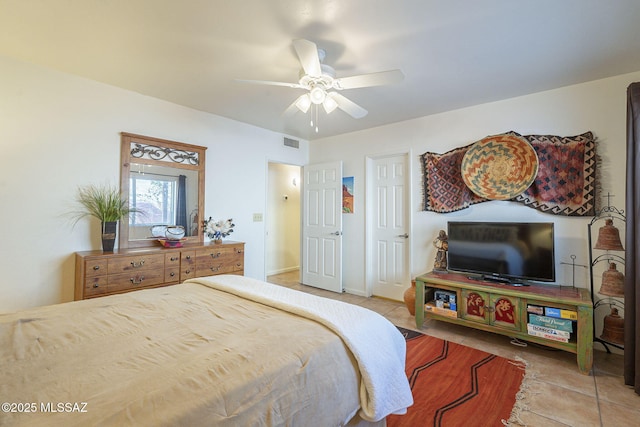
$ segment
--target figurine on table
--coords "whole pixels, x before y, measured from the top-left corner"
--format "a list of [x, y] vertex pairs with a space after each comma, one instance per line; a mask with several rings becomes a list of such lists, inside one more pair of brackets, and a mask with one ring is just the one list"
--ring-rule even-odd
[[437, 253], [435, 258], [433, 272], [440, 273], [447, 272], [447, 259], [448, 241], [448, 237], [445, 230], [440, 230], [437, 238], [432, 242], [437, 249]]

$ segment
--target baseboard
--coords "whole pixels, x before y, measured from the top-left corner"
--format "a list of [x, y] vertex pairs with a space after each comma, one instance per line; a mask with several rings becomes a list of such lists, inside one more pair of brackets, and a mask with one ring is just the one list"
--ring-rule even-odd
[[295, 267], [290, 267], [274, 270], [267, 272], [267, 276], [269, 276], [279, 274], [286, 273], [299, 270], [301, 268], [298, 266], [293, 266]]

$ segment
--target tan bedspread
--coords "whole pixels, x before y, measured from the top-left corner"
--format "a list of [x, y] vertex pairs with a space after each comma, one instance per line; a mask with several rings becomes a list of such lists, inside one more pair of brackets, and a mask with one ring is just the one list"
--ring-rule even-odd
[[276, 425], [328, 427], [345, 424], [358, 410], [360, 377], [352, 355], [337, 335], [316, 322], [197, 284], [191, 283], [27, 310], [13, 314], [0, 315], [0, 401], [15, 404], [0, 411], [0, 425], [56, 426], [89, 425], [179, 425], [256, 426]]

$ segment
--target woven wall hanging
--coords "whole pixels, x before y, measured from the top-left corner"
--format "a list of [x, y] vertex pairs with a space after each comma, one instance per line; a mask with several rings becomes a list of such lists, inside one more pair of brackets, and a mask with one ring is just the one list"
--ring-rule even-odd
[[[509, 199], [546, 213], [567, 216], [591, 216], [595, 213], [598, 163], [599, 159], [596, 153], [596, 139], [591, 131], [576, 136], [535, 135], [522, 135], [511, 131], [506, 133], [485, 138], [485, 139], [508, 136], [522, 137], [532, 146], [537, 155], [538, 163], [537, 174], [530, 186], [520, 193]], [[441, 213], [452, 212], [467, 208], [474, 204], [490, 201], [489, 197], [479, 196], [468, 187], [463, 178], [463, 158], [479, 142], [458, 148], [442, 154], [427, 152], [420, 156], [423, 169], [424, 210]]]
[[530, 186], [536, 177], [538, 169], [538, 158], [534, 149], [525, 139], [520, 136], [509, 134], [502, 134], [485, 138], [473, 144], [467, 151], [462, 160], [461, 173], [466, 186], [477, 195], [492, 200], [508, 200], [520, 194]]

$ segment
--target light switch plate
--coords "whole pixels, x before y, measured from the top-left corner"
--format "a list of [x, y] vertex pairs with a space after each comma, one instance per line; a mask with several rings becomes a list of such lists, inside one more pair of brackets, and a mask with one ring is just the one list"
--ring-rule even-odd
[[253, 221], [256, 222], [262, 222], [263, 220], [263, 214], [261, 213], [254, 213], [253, 216]]

